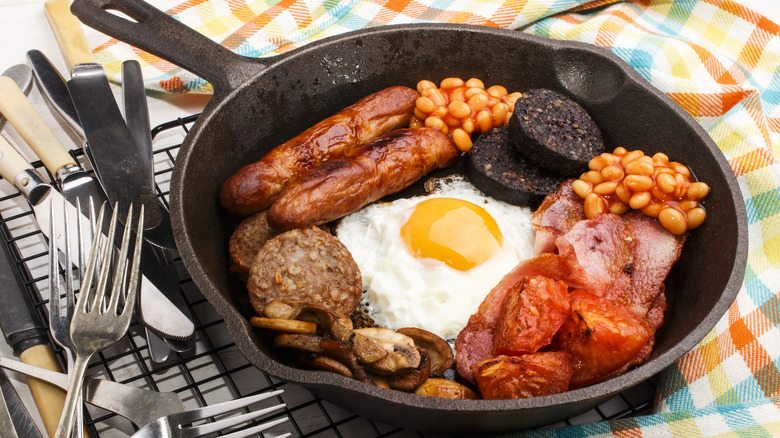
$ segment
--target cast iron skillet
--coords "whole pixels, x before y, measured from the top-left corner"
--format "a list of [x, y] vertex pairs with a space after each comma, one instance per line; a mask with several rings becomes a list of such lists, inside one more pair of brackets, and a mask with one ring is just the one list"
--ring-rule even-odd
[[[318, 395], [356, 413], [402, 427], [460, 433], [501, 431], [539, 426], [571, 417], [658, 373], [696, 345], [731, 305], [740, 287], [746, 263], [747, 235], [745, 207], [732, 170], [706, 132], [682, 109], [643, 80], [629, 66], [605, 50], [586, 44], [548, 40], [513, 31], [463, 25], [435, 24], [376, 27], [329, 38], [273, 58], [251, 59], [236, 55], [139, 0], [75, 0], [72, 10], [87, 25], [170, 61], [207, 79], [214, 87], [215, 94], [181, 146], [174, 168], [171, 195], [175, 238], [183, 260], [197, 286], [220, 313], [239, 348], [252, 364], [272, 375], [305, 386]], [[602, 129], [609, 150], [617, 146], [664, 152], [675, 160], [690, 164], [698, 177], [712, 187], [706, 203], [709, 214], [703, 226], [692, 233], [681, 258], [666, 283], [669, 306], [664, 326], [658, 331], [654, 351], [647, 362], [618, 377], [567, 393], [522, 400], [453, 400], [428, 397], [372, 387], [335, 374], [302, 370], [286, 365], [264, 339], [246, 323], [251, 313], [244, 288], [227, 273], [227, 240], [236, 220], [220, 207], [217, 196], [221, 184], [239, 168], [260, 158], [270, 149], [367, 94], [392, 85], [414, 86], [421, 79], [439, 80], [449, 76], [481, 78], [487, 85], [500, 84], [517, 91], [543, 86], [565, 93], [583, 105]], [[114, 8], [132, 18], [133, 22], [107, 11]]]

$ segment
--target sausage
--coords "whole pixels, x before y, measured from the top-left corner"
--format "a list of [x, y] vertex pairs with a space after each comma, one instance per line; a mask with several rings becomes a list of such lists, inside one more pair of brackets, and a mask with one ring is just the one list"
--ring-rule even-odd
[[269, 207], [281, 191], [290, 184], [322, 163], [337, 158], [391, 130], [408, 125], [419, 95], [417, 91], [404, 86], [395, 86], [381, 90], [362, 99], [332, 116], [319, 122], [297, 136], [273, 149], [260, 160], [244, 167], [225, 181], [220, 192], [220, 202], [227, 211], [238, 215], [247, 216]]
[[339, 218], [389, 194], [395, 193], [407, 187], [432, 170], [449, 166], [456, 162], [460, 153], [449, 136], [433, 128], [416, 128], [391, 131], [345, 157], [324, 163], [319, 167], [282, 192], [268, 211], [268, 222], [281, 229], [301, 228], [324, 223]]

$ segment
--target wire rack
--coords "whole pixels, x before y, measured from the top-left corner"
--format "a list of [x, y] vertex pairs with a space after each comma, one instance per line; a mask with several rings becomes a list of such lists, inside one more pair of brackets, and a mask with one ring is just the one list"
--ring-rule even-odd
[[[172, 353], [164, 363], [155, 363], [151, 360], [143, 326], [134, 322], [125, 338], [114, 346], [97, 354], [90, 365], [87, 374], [146, 389], [177, 393], [187, 407], [203, 406], [274, 389], [285, 389], [283, 393], [267, 404], [286, 403], [287, 408], [271, 418], [288, 417], [289, 421], [260, 436], [269, 437], [288, 432], [297, 437], [436, 437], [443, 435], [404, 430], [355, 415], [313, 395], [304, 388], [277, 380], [251, 365], [242, 355], [233, 342], [221, 318], [195, 287], [180, 260], [176, 258], [175, 263], [180, 282], [180, 292], [185, 312], [190, 315], [196, 327], [194, 348], [184, 353]], [[0, 234], [12, 257], [11, 261], [25, 281], [25, 290], [41, 321], [48, 321], [47, 243], [40, 232], [29, 204], [7, 180], [0, 182]], [[173, 166], [181, 143], [198, 115], [193, 115], [159, 125], [152, 130], [155, 148], [154, 163], [157, 194], [167, 206]], [[655, 383], [652, 379], [625, 391], [592, 410], [552, 426], [588, 423], [642, 414], [650, 407], [655, 391]], [[137, 429], [133, 424], [119, 415], [90, 406], [86, 421], [90, 436], [102, 438], [129, 436]], [[83, 167], [90, 169], [81, 149], [70, 152]], [[31, 163], [42, 175], [51, 177], [40, 162]], [[63, 360], [63, 351], [54, 348], [59, 360]]]

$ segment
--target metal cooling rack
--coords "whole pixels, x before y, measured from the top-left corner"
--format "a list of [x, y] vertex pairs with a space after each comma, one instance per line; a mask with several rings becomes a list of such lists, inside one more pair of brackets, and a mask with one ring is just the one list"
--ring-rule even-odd
[[[230, 337], [224, 323], [214, 309], [197, 290], [179, 259], [175, 259], [185, 310], [195, 323], [195, 348], [185, 353], [172, 353], [166, 362], [158, 364], [151, 361], [143, 327], [135, 323], [125, 338], [114, 346], [97, 354], [90, 366], [87, 374], [147, 389], [177, 393], [188, 407], [204, 406], [259, 392], [281, 389], [286, 391], [267, 405], [285, 402], [288, 408], [271, 418], [287, 416], [290, 421], [276, 427], [264, 436], [269, 437], [286, 432], [298, 437], [419, 437], [434, 438], [442, 435], [399, 429], [358, 416], [314, 396], [304, 388], [280, 381], [253, 367], [241, 354]], [[15, 266], [25, 281], [25, 290], [42, 321], [48, 321], [47, 243], [38, 228], [28, 203], [8, 181], [0, 180], [0, 232], [2, 243], [9, 248]], [[157, 194], [167, 206], [173, 164], [181, 143], [197, 115], [162, 124], [152, 129], [155, 145], [155, 174]], [[623, 392], [590, 411], [552, 426], [581, 424], [642, 414], [651, 405], [656, 385], [650, 380]], [[90, 436], [97, 438], [126, 437], [136, 430], [129, 421], [115, 414], [90, 406], [86, 422]], [[80, 149], [70, 153], [86, 168], [91, 169]], [[52, 177], [38, 160], [32, 164], [42, 175]], [[62, 350], [54, 349], [60, 360], [64, 363]]]

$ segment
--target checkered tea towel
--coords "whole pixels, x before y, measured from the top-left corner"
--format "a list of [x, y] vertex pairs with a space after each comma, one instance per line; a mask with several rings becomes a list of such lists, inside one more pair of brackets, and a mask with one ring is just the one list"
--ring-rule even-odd
[[[744, 283], [736, 301], [712, 331], [694, 349], [661, 374], [656, 411], [650, 415], [513, 434], [569, 437], [780, 436], [780, 163], [780, 27], [741, 3], [727, 0], [644, 0], [624, 1], [524, 0], [518, 1], [416, 0], [330, 1], [302, 0], [189, 0], [167, 13], [241, 55], [262, 56], [282, 53], [324, 37], [371, 26], [432, 21], [467, 23], [515, 29], [545, 37], [587, 42], [610, 49], [691, 114], [715, 140], [735, 172], [746, 203], [749, 226], [749, 256]], [[204, 81], [164, 61], [112, 40], [96, 49], [96, 56], [116, 78], [123, 60], [134, 58], [141, 60], [149, 88], [171, 92], [210, 92]]]

